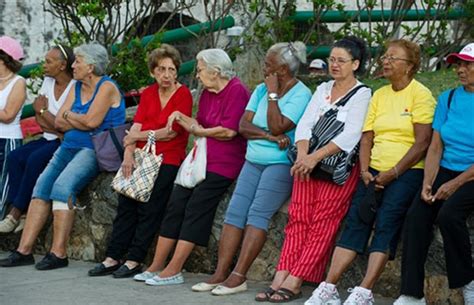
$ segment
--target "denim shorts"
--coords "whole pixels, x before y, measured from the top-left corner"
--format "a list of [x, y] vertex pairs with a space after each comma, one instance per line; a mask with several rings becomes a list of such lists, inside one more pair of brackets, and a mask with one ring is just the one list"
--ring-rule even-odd
[[[395, 255], [397, 246], [400, 235], [401, 228], [403, 224], [406, 213], [412, 202], [414, 197], [420, 188], [423, 180], [423, 169], [409, 169], [398, 178], [384, 188], [381, 203], [376, 213], [375, 224], [367, 224], [363, 222], [359, 216], [359, 204], [364, 197], [367, 189], [361, 179], [359, 182], [356, 191], [353, 197], [350, 209], [346, 217], [343, 230], [337, 246], [351, 250], [360, 254], [364, 252], [367, 246], [373, 227], [374, 232], [368, 252], [376, 252], [389, 253], [392, 259]], [[370, 168], [371, 173], [375, 176], [378, 172]]]
[[290, 197], [293, 183], [293, 180], [290, 174], [290, 165], [284, 164], [261, 165], [245, 161], [244, 165], [238, 178], [236, 186], [228, 207], [225, 218], [224, 223], [232, 225], [238, 228], [242, 229], [247, 225], [251, 225], [259, 229], [267, 231], [270, 219], [274, 214]]
[[94, 150], [89, 148], [67, 148], [59, 147], [55, 152], [45, 169], [39, 177], [33, 191], [32, 197], [46, 201], [51, 201], [53, 200], [67, 203], [70, 198], [73, 204], [75, 203], [77, 194], [81, 191], [98, 175], [99, 171]]

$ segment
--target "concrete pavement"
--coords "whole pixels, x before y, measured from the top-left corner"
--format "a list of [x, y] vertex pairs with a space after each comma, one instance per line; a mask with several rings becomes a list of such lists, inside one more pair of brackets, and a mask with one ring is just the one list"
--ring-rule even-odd
[[[70, 261], [69, 267], [50, 271], [38, 271], [32, 266], [27, 266], [11, 268], [0, 268], [0, 305], [102, 305], [106, 304], [123, 305], [127, 304], [158, 305], [184, 304], [189, 305], [201, 304], [212, 305], [263, 304], [254, 301], [255, 294], [270, 283], [249, 281], [249, 290], [243, 293], [223, 297], [213, 296], [209, 293], [196, 293], [191, 291], [190, 286], [205, 279], [208, 275], [185, 273], [186, 284], [163, 287], [153, 287], [127, 279], [115, 279], [110, 276], [93, 278], [87, 276], [87, 271], [94, 266], [94, 263], [78, 261]], [[304, 286], [303, 291], [304, 297], [289, 304], [302, 304], [311, 294], [313, 287]], [[392, 304], [393, 300], [376, 296], [376, 305], [387, 305]], [[0, 253], [0, 258], [4, 258], [8, 253]], [[41, 257], [37, 256], [37, 262]]]

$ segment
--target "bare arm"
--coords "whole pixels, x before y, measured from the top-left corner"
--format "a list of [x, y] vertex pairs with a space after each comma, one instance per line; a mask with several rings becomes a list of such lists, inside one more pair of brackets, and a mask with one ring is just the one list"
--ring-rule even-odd
[[426, 154], [426, 152], [430, 143], [432, 132], [432, 128], [431, 124], [420, 124], [416, 123], [414, 125], [415, 141], [411, 148], [407, 152], [395, 166], [389, 170], [384, 172], [380, 172], [375, 178], [376, 184], [380, 187], [389, 184], [393, 180], [397, 178], [407, 170], [420, 161]]
[[269, 129], [272, 135], [276, 136], [284, 133], [290, 130], [295, 128], [297, 126], [293, 122], [284, 116], [282, 114], [278, 106], [277, 101], [269, 101], [268, 104], [267, 117], [267, 121]]
[[373, 146], [374, 132], [372, 130], [363, 132], [360, 143], [359, 162], [360, 163], [361, 177], [364, 182], [366, 186], [372, 181], [375, 180], [373, 176], [368, 170], [370, 162], [371, 154], [371, 150]]
[[276, 136], [260, 128], [252, 123], [253, 118], [255, 113], [247, 110], [241, 118], [239, 125], [239, 133], [247, 139], [264, 139], [272, 142], [276, 142], [279, 146], [280, 149], [284, 149], [290, 145], [290, 139], [284, 133]]
[[0, 110], [0, 122], [8, 124], [14, 121], [18, 113], [21, 109], [26, 99], [26, 84], [24, 80], [20, 78], [14, 85], [9, 95], [8, 94], [6, 105], [4, 109]]
[[74, 101], [75, 94], [75, 90], [70, 90], [66, 99], [64, 103], [59, 110], [55, 118], [55, 120], [54, 125], [56, 129], [62, 132], [67, 132], [65, 131], [75, 128], [64, 118], [64, 114], [67, 110], [68, 113], [71, 109]]

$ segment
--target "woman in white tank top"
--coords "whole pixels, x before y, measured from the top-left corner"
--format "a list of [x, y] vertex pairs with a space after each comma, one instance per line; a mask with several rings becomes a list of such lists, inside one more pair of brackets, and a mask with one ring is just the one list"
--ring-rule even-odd
[[3, 218], [5, 212], [3, 199], [8, 191], [8, 177], [6, 169], [6, 160], [9, 152], [21, 145], [22, 137], [20, 122], [21, 110], [26, 98], [26, 87], [25, 80], [17, 74], [20, 70], [22, 66], [21, 60], [24, 56], [23, 50], [20, 44], [13, 38], [3, 35], [0, 39], [0, 218]]

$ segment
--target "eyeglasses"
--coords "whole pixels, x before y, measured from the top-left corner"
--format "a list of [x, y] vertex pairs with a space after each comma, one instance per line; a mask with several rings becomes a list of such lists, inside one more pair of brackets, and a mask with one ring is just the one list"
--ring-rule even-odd
[[68, 56], [64, 48], [61, 44], [58, 44], [57, 46], [60, 51], [61, 52], [63, 56], [66, 61], [68, 60]]
[[348, 59], [337, 57], [339, 58], [333, 57], [328, 57], [327, 60], [329, 64], [333, 64], [337, 63], [338, 65], [342, 65], [346, 63], [355, 60], [353, 59]]
[[411, 60], [403, 58], [396, 57], [389, 55], [391, 56], [384, 55], [382, 56], [378, 59], [382, 62], [386, 60], [390, 63], [391, 63], [398, 60], [402, 61], [411, 62]]
[[162, 66], [158, 66], [155, 68], [159, 73], [163, 74], [167, 72], [170, 74], [176, 74], [177, 70], [176, 69], [172, 67], [167, 67], [169, 68]]

